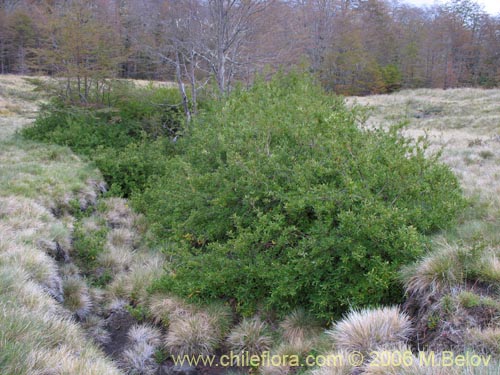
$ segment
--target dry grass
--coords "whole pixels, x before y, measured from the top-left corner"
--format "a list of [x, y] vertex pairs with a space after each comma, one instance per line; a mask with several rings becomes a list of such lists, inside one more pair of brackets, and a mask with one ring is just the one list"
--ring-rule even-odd
[[[64, 291], [57, 257], [59, 253], [70, 250], [73, 219], [63, 216], [56, 218], [52, 213], [62, 213], [72, 199], [89, 202], [95, 197], [96, 184], [90, 180], [99, 178], [99, 173], [72, 154], [66, 148], [41, 145], [23, 141], [15, 136], [15, 131], [30, 120], [20, 116], [32, 111], [36, 106], [29, 99], [35, 100], [34, 95], [27, 90], [28, 85], [20, 77], [0, 76], [0, 361], [2, 374], [31, 375], [40, 374], [74, 374], [78, 375], [119, 374], [119, 370], [103, 355], [91, 341], [87, 340], [83, 331], [71, 318], [71, 314], [60, 302], [72, 305], [78, 313], [88, 302], [82, 304], [82, 296], [86, 290], [81, 284], [73, 288], [66, 286]], [[16, 113], [9, 113], [7, 117], [2, 110], [10, 104], [17, 105]], [[79, 271], [72, 271], [73, 278]]]
[[[500, 90], [463, 89], [441, 90], [420, 89], [391, 94], [348, 99], [349, 104], [357, 103], [368, 111], [369, 117], [365, 124], [369, 127], [382, 127], [402, 121], [409, 122], [402, 134], [412, 137], [426, 136], [431, 144], [430, 151], [442, 150], [441, 160], [450, 166], [460, 179], [467, 196], [478, 196], [486, 212], [482, 212], [479, 223], [467, 223], [460, 230], [472, 231], [470, 226], [475, 224], [485, 228], [493, 220], [498, 226], [500, 203], [500, 115]], [[488, 233], [494, 236], [499, 240], [498, 233]]]
[[357, 351], [367, 354], [372, 350], [406, 343], [409, 339], [412, 331], [410, 319], [396, 307], [384, 307], [376, 309], [368, 309], [357, 311], [352, 311], [343, 319], [334, 326], [331, 330], [327, 332], [332, 339], [338, 350]]
[[161, 324], [166, 327], [170, 326], [170, 322], [180, 319], [184, 319], [194, 314], [194, 310], [192, 306], [187, 305], [184, 301], [177, 297], [173, 296], [167, 296], [159, 294], [151, 296], [148, 306], [150, 313], [155, 324]]
[[494, 354], [496, 357], [500, 356], [500, 327], [496, 326], [494, 327], [490, 327], [483, 329], [473, 329], [469, 330], [465, 336], [466, 337], [465, 344], [473, 349], [478, 352], [486, 355], [490, 354]]
[[108, 235], [108, 239], [107, 241], [110, 246], [115, 247], [119, 247], [126, 248], [130, 250], [135, 249], [138, 245], [138, 239], [137, 234], [133, 231], [127, 228], [116, 228], [109, 231]]
[[111, 340], [111, 335], [105, 328], [105, 321], [100, 316], [94, 315], [89, 315], [81, 324], [85, 331], [87, 337], [99, 345], [103, 345], [109, 343]]
[[312, 375], [352, 375], [357, 368], [353, 366], [350, 362], [349, 357], [349, 352], [339, 351], [337, 352], [330, 352], [325, 354], [326, 362], [325, 364], [311, 371]]
[[311, 347], [314, 340], [322, 331], [318, 323], [308, 312], [301, 308], [292, 311], [281, 323], [280, 326], [283, 332], [283, 339], [291, 346], [302, 352], [306, 352]]
[[138, 374], [147, 375], [156, 373], [158, 366], [154, 358], [154, 355], [161, 343], [161, 332], [155, 327], [147, 325], [135, 325], [129, 329], [129, 331], [127, 335], [129, 340], [129, 347], [122, 353], [121, 366], [128, 374]]
[[117, 198], [109, 198], [103, 201], [104, 210], [105, 210], [104, 216], [108, 224], [113, 228], [123, 228], [132, 229], [136, 223], [138, 219], [138, 215], [132, 211], [125, 199]]
[[158, 279], [163, 273], [164, 258], [157, 252], [144, 250], [136, 253], [132, 263], [128, 271], [116, 275], [111, 283], [106, 288], [108, 300], [119, 299], [123, 299], [143, 304], [147, 303], [149, 296], [147, 290], [154, 280]]
[[449, 288], [454, 285], [461, 285], [465, 280], [465, 276], [463, 260], [467, 257], [467, 250], [457, 245], [451, 245], [447, 243], [443, 243], [438, 247], [436, 251], [426, 256], [419, 262], [402, 270], [402, 276], [407, 292], [412, 295], [418, 295], [423, 300], [428, 300], [431, 296], [442, 292], [445, 288]]
[[203, 313], [198, 313], [181, 319], [176, 319], [170, 323], [169, 329], [164, 341], [166, 347], [170, 354], [181, 356], [188, 355], [212, 355], [220, 342], [212, 323], [212, 319], [207, 315]]
[[[15, 133], [31, 121], [27, 116], [35, 115], [39, 103], [38, 95], [32, 92], [34, 87], [27, 82], [24, 77], [8, 75], [1, 75], [0, 80], [0, 196], [17, 196], [34, 199], [45, 207], [55, 210], [63, 210], [69, 208], [69, 202], [73, 199], [79, 200], [84, 206], [95, 199], [95, 194], [102, 179], [99, 172], [84, 162], [67, 148], [53, 145], [43, 145], [22, 140]], [[5, 109], [14, 106], [20, 109], [13, 113], [6, 115]]]
[[43, 96], [39, 93], [34, 91], [35, 87], [29, 83], [29, 78], [15, 75], [0, 75], [0, 116], [14, 116], [18, 115], [31, 116], [35, 114], [41, 101], [43, 100]]
[[74, 313], [75, 317], [79, 320], [84, 320], [92, 311], [93, 304], [89, 294], [88, 288], [84, 280], [79, 277], [73, 277], [69, 277], [63, 280], [64, 298], [63, 305], [70, 311]]
[[[500, 317], [498, 312], [500, 281], [500, 168], [500, 90], [463, 89], [443, 90], [420, 89], [385, 95], [348, 99], [348, 103], [362, 105], [369, 117], [359, 116], [367, 128], [382, 127], [402, 121], [407, 123], [402, 133], [410, 138], [425, 137], [430, 145], [428, 152], [441, 151], [441, 158], [457, 175], [471, 204], [460, 219], [458, 226], [432, 237], [432, 251], [414, 265], [403, 270], [403, 279], [409, 298], [406, 306], [416, 315], [416, 325], [420, 344], [428, 345], [433, 349], [441, 349], [452, 346], [454, 350], [465, 350], [464, 345], [483, 351], [489, 348], [491, 354], [495, 354], [494, 335], [488, 329], [483, 332], [480, 327], [497, 325]], [[469, 371], [453, 373], [473, 373]]]
[[232, 329], [227, 339], [227, 346], [235, 353], [247, 354], [248, 352], [250, 355], [259, 354], [270, 349], [273, 342], [272, 338], [268, 332], [268, 327], [266, 323], [262, 321], [257, 317], [255, 317], [250, 319], [246, 318], [241, 321], [236, 327]]

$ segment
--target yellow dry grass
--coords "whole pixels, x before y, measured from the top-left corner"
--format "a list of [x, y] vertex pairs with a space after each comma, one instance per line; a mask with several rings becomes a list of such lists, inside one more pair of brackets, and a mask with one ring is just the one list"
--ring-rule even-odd
[[467, 193], [472, 194], [480, 192], [481, 196], [498, 199], [500, 191], [500, 124], [500, 89], [488, 90], [467, 88], [446, 90], [429, 89], [409, 90], [393, 94], [351, 98], [347, 98], [348, 104], [357, 104], [363, 107], [369, 116], [366, 125], [370, 127], [379, 127], [404, 121], [408, 123], [403, 133], [410, 137], [428, 136], [432, 151], [442, 150], [442, 160], [454, 170], [460, 178]]
[[[61, 303], [64, 297], [63, 284], [58, 265], [50, 251], [57, 244], [69, 251], [72, 220], [65, 217], [55, 217], [52, 212], [73, 199], [86, 199], [95, 194], [96, 184], [89, 183], [100, 175], [65, 148], [39, 145], [19, 139], [15, 132], [30, 121], [29, 117], [36, 109], [37, 95], [31, 92], [32, 87], [20, 76], [0, 76], [0, 352], [1, 374], [28, 374], [120, 374], [119, 370], [86, 336], [80, 326], [71, 318], [71, 314]], [[75, 293], [75, 299], [81, 299], [81, 293]]]

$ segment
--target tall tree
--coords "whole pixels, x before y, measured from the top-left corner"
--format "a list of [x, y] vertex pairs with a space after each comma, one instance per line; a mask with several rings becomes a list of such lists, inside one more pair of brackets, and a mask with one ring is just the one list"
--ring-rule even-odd
[[51, 73], [66, 78], [66, 94], [68, 98], [88, 102], [92, 95], [92, 100], [102, 100], [104, 91], [106, 88], [105, 79], [116, 75], [119, 62], [123, 59], [118, 36], [116, 31], [108, 21], [107, 13], [93, 1], [84, 0], [65, 3], [48, 8], [46, 31], [47, 38], [44, 45], [36, 50], [37, 56]]

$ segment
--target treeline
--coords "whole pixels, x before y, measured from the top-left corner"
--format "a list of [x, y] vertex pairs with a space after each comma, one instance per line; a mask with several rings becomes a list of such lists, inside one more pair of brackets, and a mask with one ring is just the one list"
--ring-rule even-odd
[[1, 0], [0, 5], [0, 73], [46, 74], [71, 78], [66, 90], [84, 101], [105, 95], [106, 87], [104, 78], [112, 77], [175, 80], [184, 99], [184, 109], [188, 116], [196, 109], [197, 96], [210, 81], [218, 94], [224, 94], [237, 82], [250, 83], [257, 72], [272, 72], [276, 69], [304, 64], [316, 75], [326, 89], [339, 93], [353, 95], [389, 92], [402, 88], [429, 87], [498, 86], [500, 78], [500, 17], [491, 17], [473, 0], [452, 0], [446, 4], [423, 9], [387, 0], [183, 0], [179, 1], [157, 0]]

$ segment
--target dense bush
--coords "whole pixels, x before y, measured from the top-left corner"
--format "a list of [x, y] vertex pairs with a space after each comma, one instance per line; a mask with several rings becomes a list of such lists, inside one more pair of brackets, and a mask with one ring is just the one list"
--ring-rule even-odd
[[285, 313], [298, 306], [304, 306], [323, 319], [342, 313], [350, 306], [361, 306], [400, 301], [401, 293], [395, 277], [400, 266], [414, 260], [425, 248], [424, 234], [435, 231], [450, 224], [463, 203], [457, 180], [447, 167], [438, 163], [436, 158], [425, 158], [422, 145], [414, 145], [399, 136], [396, 131], [362, 130], [356, 124], [356, 112], [346, 109], [340, 99], [326, 95], [307, 78], [292, 75], [258, 83], [249, 90], [236, 90], [224, 101], [217, 104], [196, 119], [190, 135], [178, 142], [179, 154], [170, 158], [165, 165], [166, 173], [151, 180], [148, 189], [134, 199], [135, 205], [145, 213], [158, 238], [176, 244], [167, 249], [174, 261], [172, 268], [155, 286], [183, 295], [204, 300], [222, 298], [233, 302], [238, 311], [246, 315], [259, 308]]
[[139, 142], [129, 144], [123, 148], [115, 148], [99, 149], [94, 156], [94, 161], [106, 180], [110, 187], [110, 194], [117, 196], [129, 197], [134, 192], [138, 192], [142, 191], [150, 176], [156, 175], [160, 175], [166, 172], [164, 168], [166, 160], [172, 155], [175, 149], [172, 141], [168, 138], [153, 141], [143, 140]]
[[23, 129], [23, 134], [26, 138], [69, 146], [76, 152], [89, 156], [97, 163], [115, 195], [128, 196], [135, 190], [141, 190], [150, 174], [159, 172], [161, 161], [168, 156], [173, 145], [170, 139], [182, 131], [183, 117], [182, 112], [177, 105], [180, 101], [176, 89], [146, 87], [142, 88], [135, 88], [123, 83], [117, 83], [111, 95], [110, 107], [78, 107], [55, 99], [42, 110], [33, 127]]

